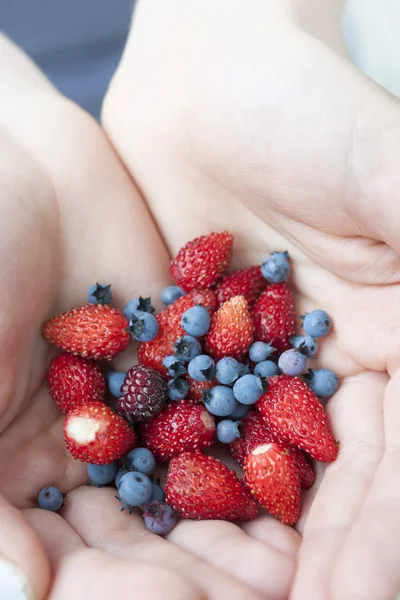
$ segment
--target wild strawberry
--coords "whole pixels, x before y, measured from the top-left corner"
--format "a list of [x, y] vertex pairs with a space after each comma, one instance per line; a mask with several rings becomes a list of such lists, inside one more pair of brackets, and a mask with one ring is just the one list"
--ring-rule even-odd
[[160, 412], [167, 400], [167, 386], [165, 381], [161, 374], [151, 367], [136, 365], [131, 368], [127, 373], [122, 388], [122, 395], [116, 405], [116, 410], [122, 417], [131, 422], [138, 422], [147, 420], [155, 416]]
[[253, 519], [257, 515], [258, 509], [257, 504], [252, 498], [243, 481], [239, 479], [234, 471], [230, 471], [225, 465], [215, 458], [198, 453], [186, 452], [172, 459], [169, 466], [166, 487], [166, 502], [185, 518], [201, 520], [206, 519], [215, 519], [232, 521], [241, 520], [245, 521]]
[[65, 413], [79, 405], [90, 402], [103, 402], [105, 394], [105, 380], [99, 367], [93, 361], [75, 356], [69, 353], [63, 353], [53, 359], [51, 363], [46, 377], [48, 390], [58, 408], [61, 412]]
[[197, 402], [202, 401], [203, 397], [203, 393], [216, 386], [218, 382], [215, 378], [211, 381], [197, 381], [192, 378], [187, 374], [186, 379], [190, 386], [189, 390], [188, 395], [191, 399]]
[[194, 239], [181, 248], [171, 263], [170, 270], [172, 276], [178, 285], [187, 291], [197, 288], [204, 288], [209, 287], [216, 283], [228, 267], [232, 254], [233, 236], [230, 232], [211, 233]]
[[293, 459], [290, 453], [275, 442], [271, 442], [253, 449], [247, 456], [244, 467], [244, 473], [246, 484], [260, 504], [267, 509], [269, 513], [273, 515], [285, 524], [292, 525], [299, 519], [301, 507], [301, 494], [299, 478]]
[[126, 329], [130, 323], [120, 311], [105, 305], [87, 304], [55, 316], [48, 320], [43, 327], [43, 336], [48, 342], [56, 345], [67, 352], [87, 358], [96, 359], [111, 359], [127, 348], [130, 338], [129, 334]]
[[268, 389], [258, 402], [256, 406], [263, 416], [272, 433], [279, 439], [304, 450], [315, 459], [324, 462], [332, 462], [337, 458], [338, 446], [333, 437], [324, 408], [317, 397], [304, 382], [297, 378], [284, 375], [270, 377]]
[[81, 405], [70, 411], [67, 415], [64, 422], [64, 435], [67, 448], [75, 459], [94, 464], [108, 464], [120, 458], [133, 448], [136, 440], [134, 432], [125, 420], [113, 412], [111, 408], [101, 403], [93, 402], [93, 403]]
[[251, 316], [249, 312], [247, 302], [243, 296], [237, 296], [224, 303], [222, 306], [213, 316], [210, 328], [206, 337], [206, 351], [212, 356], [217, 359], [227, 356], [240, 359], [246, 354], [253, 340], [253, 324]]
[[254, 303], [258, 297], [265, 288], [267, 283], [262, 274], [260, 266], [253, 266], [247, 268], [235, 271], [225, 276], [216, 287], [215, 292], [220, 306], [233, 297], [241, 295], [247, 300], [249, 309], [253, 308]]
[[142, 442], [154, 455], [156, 459], [162, 462], [166, 462], [172, 458], [184, 452], [193, 452], [202, 450], [212, 444], [216, 427], [214, 418], [203, 405], [193, 403], [189, 402], [174, 402], [169, 404], [154, 418], [139, 426], [139, 435]]
[[249, 453], [256, 448], [272, 442], [278, 442], [280, 446], [292, 454], [300, 480], [301, 489], [308, 489], [314, 484], [316, 476], [311, 464], [304, 452], [298, 448], [288, 444], [280, 442], [277, 439], [271, 432], [265, 422], [261, 413], [254, 409], [249, 411], [248, 415], [242, 419], [241, 436], [229, 445], [231, 451], [235, 459], [243, 466]]
[[260, 295], [255, 304], [252, 311], [252, 315], [255, 329], [255, 339], [264, 342], [271, 342], [278, 351], [282, 352], [289, 347], [289, 341], [295, 332], [295, 314], [293, 297], [289, 287], [286, 283], [272, 284]]
[[165, 309], [156, 317], [159, 325], [159, 332], [155, 339], [149, 342], [140, 344], [138, 351], [139, 362], [143, 365], [150, 366], [166, 376], [168, 375], [167, 371], [162, 362], [166, 356], [174, 354], [175, 350], [174, 345], [178, 338], [186, 334], [181, 325], [181, 319], [186, 310], [198, 304], [202, 304], [209, 312], [212, 316], [216, 305], [215, 293], [211, 290], [194, 290], [185, 296], [181, 297]]

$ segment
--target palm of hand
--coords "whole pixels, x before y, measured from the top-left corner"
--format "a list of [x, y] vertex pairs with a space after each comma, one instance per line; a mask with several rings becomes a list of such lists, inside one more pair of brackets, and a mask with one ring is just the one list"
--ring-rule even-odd
[[[202, 120], [194, 122], [184, 113], [185, 137], [161, 142], [147, 119], [135, 120], [135, 113], [124, 121], [125, 132], [119, 131], [111, 96], [106, 116], [113, 139], [142, 189], [172, 253], [187, 239], [208, 230], [227, 228], [236, 233], [236, 266], [258, 263], [272, 248], [287, 248], [294, 259], [298, 314], [318, 305], [327, 309], [335, 320], [335, 334], [323, 344], [319, 363], [335, 369], [344, 379], [341, 389], [328, 405], [335, 433], [342, 445], [339, 460], [320, 475], [319, 485], [308, 493], [299, 532], [306, 522], [293, 598], [343, 598], [356, 589], [363, 600], [391, 597], [396, 585], [395, 546], [396, 542], [395, 481], [396, 413], [395, 400], [396, 376], [387, 387], [387, 376], [376, 371], [396, 368], [395, 304], [399, 289], [383, 284], [395, 281], [397, 260], [388, 248], [358, 236], [364, 232], [344, 204], [331, 204], [332, 197], [345, 195], [342, 173], [337, 170], [349, 148], [335, 148], [335, 168], [319, 156], [311, 170], [302, 159], [324, 144], [316, 137], [310, 141], [310, 153], [293, 140], [293, 154], [287, 157], [287, 138], [269, 122], [259, 122], [263, 101], [257, 111], [244, 111], [253, 90], [246, 97], [230, 99], [229, 112], [193, 107]], [[96, 128], [71, 107], [61, 109], [69, 128], [60, 128], [56, 146], [40, 139], [36, 132], [57, 125], [60, 99], [52, 114], [34, 114], [36, 130], [29, 150], [52, 178], [61, 212], [62, 244], [58, 258], [48, 255], [57, 238], [57, 215], [46, 207], [45, 235], [39, 240], [32, 232], [32, 241], [41, 270], [30, 297], [30, 313], [24, 312], [26, 323], [19, 316], [21, 346], [19, 362], [10, 367], [12, 382], [31, 351], [34, 387], [39, 387], [49, 358], [38, 334], [38, 325], [48, 313], [50, 296], [55, 309], [63, 309], [83, 300], [82, 293], [95, 278], [112, 281], [122, 301], [138, 292], [157, 293], [166, 281], [168, 257], [138, 197]], [[264, 516], [246, 527], [249, 538], [234, 524], [182, 522], [171, 535], [170, 544], [143, 532], [140, 521], [115, 511], [112, 491], [82, 488], [71, 494], [65, 512], [66, 522], [53, 515], [30, 510], [26, 514], [34, 528], [38, 530], [59, 568], [55, 596], [63, 598], [83, 571], [95, 597], [102, 597], [118, 577], [128, 585], [147, 585], [147, 596], [171, 589], [171, 598], [223, 597], [242, 598], [245, 586], [272, 598], [285, 598], [292, 578], [298, 540], [294, 531]], [[39, 489], [50, 481], [74, 488], [85, 480], [81, 469], [73, 465], [63, 449], [60, 420], [43, 389], [33, 395], [20, 381], [17, 395], [10, 384], [4, 406], [13, 395], [13, 403], [3, 417], [4, 427], [12, 421], [0, 440], [1, 463], [7, 467], [0, 475], [1, 492], [20, 508], [31, 505]], [[160, 115], [161, 132], [170, 118], [168, 105], [145, 108], [125, 90], [119, 112], [123, 119], [125, 106], [142, 114]], [[385, 317], [371, 344], [364, 334], [371, 322], [380, 321]], [[21, 258], [26, 272], [16, 280], [17, 290], [33, 268], [25, 253]], [[322, 196], [321, 187], [333, 171], [337, 176]], [[304, 122], [301, 106], [289, 128]], [[53, 189], [38, 194], [54, 205]], [[63, 266], [61, 277], [54, 272], [57, 259]], [[136, 571], [123, 561], [135, 558]], [[239, 122], [236, 140], [228, 136]], [[278, 122], [287, 123], [288, 116], [283, 110]], [[40, 210], [29, 221], [39, 224]], [[312, 195], [315, 203], [299, 204]], [[355, 265], [353, 245], [360, 251]], [[283, 97], [277, 95], [273, 104], [280, 105]], [[146, 152], [146, 144], [158, 151]], [[243, 118], [243, 136], [238, 118]], [[59, 550], [60, 536], [66, 541]], [[384, 572], [377, 582], [376, 571]], [[33, 189], [41, 190], [42, 180]], [[255, 122], [246, 116], [256, 114]], [[26, 223], [20, 229], [26, 235]]]

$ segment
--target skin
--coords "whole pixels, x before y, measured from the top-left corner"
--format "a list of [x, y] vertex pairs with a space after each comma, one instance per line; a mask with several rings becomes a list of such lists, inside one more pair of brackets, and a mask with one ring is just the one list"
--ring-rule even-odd
[[[0, 209], [2, 217], [0, 280], [4, 281], [0, 317], [0, 363], [3, 367], [0, 388], [0, 489], [2, 495], [0, 553], [20, 564], [41, 599], [49, 588], [49, 599], [66, 599], [80, 580], [87, 598], [103, 598], [134, 585], [138, 598], [175, 600], [256, 598], [302, 600], [391, 600], [400, 588], [399, 507], [400, 485], [399, 334], [400, 276], [398, 217], [400, 114], [398, 101], [362, 75], [347, 61], [339, 32], [340, 2], [247, 0], [245, 11], [241, 0], [205, 0], [198, 6], [183, 0], [139, 2], [132, 34], [104, 105], [103, 119], [107, 137], [89, 117], [58, 95], [25, 58], [3, 38], [0, 48], [0, 70], [5, 92], [0, 95]], [[264, 515], [242, 527], [222, 522], [181, 522], [165, 541], [145, 531], [140, 517], [118, 512], [112, 490], [83, 487], [86, 469], [70, 459], [63, 447], [60, 418], [42, 384], [51, 353], [40, 337], [39, 325], [48, 315], [83, 301], [87, 289], [96, 279], [112, 282], [116, 303], [142, 293], [156, 297], [168, 281], [168, 258], [187, 240], [206, 231], [230, 229], [236, 237], [234, 264], [238, 267], [261, 263], [272, 250], [288, 250], [292, 259], [297, 313], [323, 307], [333, 318], [333, 331], [321, 344], [318, 367], [332, 368], [342, 379], [341, 388], [328, 403], [328, 412], [341, 449], [338, 460], [327, 468], [319, 467], [317, 484], [305, 495], [302, 517], [295, 531]], [[70, 493], [62, 517], [32, 508], [39, 489], [51, 483]], [[127, 369], [132, 359], [127, 355], [115, 368]]]

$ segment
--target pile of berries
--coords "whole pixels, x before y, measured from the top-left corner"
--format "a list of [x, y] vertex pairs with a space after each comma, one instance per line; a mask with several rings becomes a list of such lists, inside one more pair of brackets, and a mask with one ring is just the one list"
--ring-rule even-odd
[[[51, 318], [43, 327], [44, 338], [64, 351], [53, 359], [47, 374], [48, 389], [59, 410], [65, 414], [64, 431], [66, 446], [74, 458], [86, 462], [91, 485], [103, 486], [115, 483], [123, 509], [143, 508], [146, 527], [163, 536], [176, 524], [176, 513], [190, 519], [250, 520], [257, 515], [260, 505], [284, 523], [292, 525], [298, 520], [301, 510], [301, 490], [311, 487], [316, 479], [312, 459], [326, 463], [336, 460], [338, 445], [330, 429], [323, 402], [334, 394], [339, 384], [337, 376], [328, 369], [307, 369], [307, 361], [317, 355], [318, 340], [329, 333], [332, 321], [324, 310], [315, 310], [302, 317], [303, 334], [296, 334], [296, 318], [292, 293], [287, 281], [290, 275], [291, 263], [287, 252], [273, 252], [261, 266], [254, 266], [226, 274], [232, 254], [233, 236], [228, 231], [199, 237], [185, 245], [171, 263], [170, 272], [176, 284], [163, 290], [160, 298], [166, 306], [156, 317], [149, 298], [133, 298], [122, 312], [111, 306], [111, 287], [97, 284], [89, 290], [88, 303]], [[110, 371], [104, 375], [96, 360], [111, 360], [126, 349], [131, 338], [139, 342], [138, 363], [126, 372]], [[226, 445], [243, 469], [243, 480], [220, 461], [202, 452], [217, 441]], [[63, 495], [55, 488], [44, 488], [39, 497], [39, 505], [50, 510], [60, 510]], [[150, 477], [157, 463], [169, 463], [165, 491]], [[116, 398], [114, 411], [106, 402], [106, 391]]]

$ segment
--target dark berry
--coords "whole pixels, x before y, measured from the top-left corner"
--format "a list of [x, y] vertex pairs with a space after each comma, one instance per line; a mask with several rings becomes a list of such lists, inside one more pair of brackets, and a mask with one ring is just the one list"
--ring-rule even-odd
[[56, 512], [62, 507], [64, 498], [62, 493], [56, 487], [47, 487], [41, 490], [38, 497], [38, 501], [39, 507], [45, 510]]
[[150, 504], [145, 505], [146, 510], [143, 515], [145, 525], [149, 531], [158, 535], [166, 535], [175, 527], [177, 519], [175, 512], [168, 504], [155, 500]]
[[122, 390], [123, 394], [116, 405], [116, 411], [127, 420], [133, 422], [137, 422], [146, 420], [158, 414], [165, 404], [167, 397], [167, 388], [165, 380], [160, 373], [151, 367], [141, 365], [137, 365], [128, 370]]

